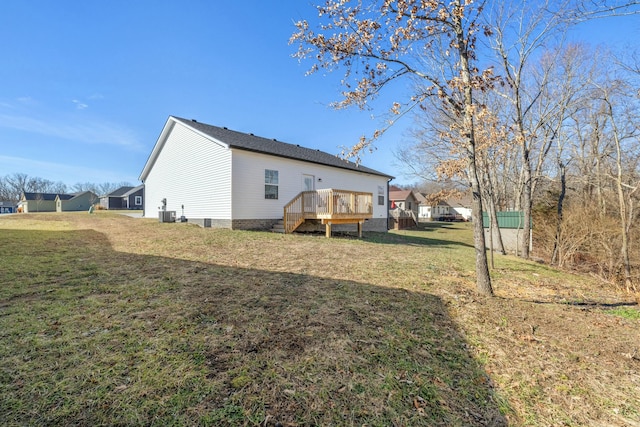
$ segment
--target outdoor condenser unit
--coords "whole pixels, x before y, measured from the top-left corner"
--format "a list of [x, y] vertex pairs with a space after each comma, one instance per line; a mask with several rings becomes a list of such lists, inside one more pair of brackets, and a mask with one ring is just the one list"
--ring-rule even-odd
[[159, 211], [159, 222], [167, 223], [176, 221], [176, 211]]

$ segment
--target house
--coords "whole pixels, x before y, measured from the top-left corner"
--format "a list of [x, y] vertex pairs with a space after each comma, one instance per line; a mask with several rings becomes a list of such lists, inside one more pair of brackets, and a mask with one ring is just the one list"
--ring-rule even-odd
[[93, 203], [97, 200], [97, 196], [91, 190], [72, 194], [48, 193], [25, 192], [24, 191], [18, 204], [18, 211], [23, 213], [44, 212], [79, 211], [88, 210]]
[[398, 208], [407, 211], [412, 211], [417, 217], [418, 211], [419, 202], [415, 194], [412, 190], [396, 190], [394, 191], [390, 191], [389, 194], [390, 208], [393, 209]]
[[98, 196], [94, 193], [90, 191], [85, 191], [68, 195], [66, 194], [58, 194], [55, 200], [56, 204], [56, 212], [71, 211], [86, 211], [98, 201]]
[[346, 161], [324, 152], [186, 119], [170, 115], [139, 177], [144, 185], [144, 216], [164, 218], [183, 217], [202, 226], [238, 229], [269, 229], [282, 220], [286, 232], [324, 225], [329, 236], [333, 225], [346, 224], [358, 224], [358, 230], [387, 231], [388, 183], [393, 177], [369, 168]]
[[17, 206], [15, 202], [14, 201], [4, 200], [0, 200], [0, 214], [11, 213], [13, 213], [17, 212]]
[[[43, 212], [56, 212], [56, 201], [57, 193], [47, 193], [27, 192], [23, 192], [20, 199], [18, 206], [19, 211], [24, 213]], [[70, 199], [73, 196], [67, 195], [62, 195]]]
[[431, 207], [429, 203], [424, 194], [416, 191], [414, 194], [418, 202], [418, 221], [427, 221], [431, 220]]
[[449, 198], [445, 201], [443, 205], [437, 205], [443, 208], [448, 207], [448, 211], [445, 211], [445, 216], [450, 219], [453, 217], [453, 219], [461, 219], [465, 221], [470, 221], [472, 213], [472, 198], [470, 194], [465, 194], [459, 197], [453, 197]]
[[389, 191], [390, 215], [390, 228], [401, 229], [413, 227], [417, 225], [417, 218], [419, 206], [419, 202], [415, 193], [411, 190], [394, 189]]
[[100, 197], [100, 206], [105, 209], [134, 209], [139, 210], [143, 209], [143, 184], [135, 187], [131, 186], [123, 186], [107, 194]]
[[461, 197], [450, 197], [444, 200], [439, 200], [435, 203], [428, 203], [429, 197], [424, 196], [425, 202], [420, 207], [418, 217], [420, 221], [457, 221], [470, 221], [472, 212], [472, 199], [470, 195], [466, 194]]

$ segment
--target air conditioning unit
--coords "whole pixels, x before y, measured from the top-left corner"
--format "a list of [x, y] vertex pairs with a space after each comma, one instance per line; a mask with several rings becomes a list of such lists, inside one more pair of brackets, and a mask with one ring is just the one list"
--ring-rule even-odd
[[175, 222], [176, 220], [176, 211], [159, 211], [159, 222], [166, 223]]

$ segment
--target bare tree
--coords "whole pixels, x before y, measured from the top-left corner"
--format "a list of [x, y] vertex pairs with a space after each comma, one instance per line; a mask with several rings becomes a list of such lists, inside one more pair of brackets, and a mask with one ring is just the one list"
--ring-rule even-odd
[[22, 173], [15, 173], [4, 177], [3, 182], [4, 190], [2, 190], [8, 200], [18, 201], [24, 192], [43, 193], [51, 193], [62, 194], [66, 192], [67, 188], [65, 184], [61, 182], [55, 182], [39, 177], [30, 177], [26, 174]]
[[0, 177], [0, 200], [16, 202], [17, 200], [6, 182], [4, 177]]
[[506, 152], [509, 148], [509, 138], [507, 129], [500, 125], [498, 117], [487, 109], [481, 121], [481, 132], [479, 132], [479, 139], [481, 143], [479, 151], [479, 169], [482, 181], [482, 189], [489, 221], [489, 246], [491, 257], [491, 265], [494, 269], [493, 254], [495, 250], [504, 255], [506, 254], [502, 240], [502, 236], [498, 221], [497, 208], [497, 197], [496, 190], [497, 188], [496, 173], [494, 165], [501, 163], [500, 159], [504, 158]]
[[[575, 93], [573, 104], [566, 102], [569, 119], [556, 133], [557, 172], [562, 183], [557, 204], [558, 210], [552, 261], [561, 266], [575, 257], [573, 266], [583, 268], [593, 265], [588, 270], [607, 280], [624, 284], [628, 290], [634, 290], [633, 269], [634, 223], [637, 217], [636, 206], [640, 199], [640, 154], [638, 147], [640, 140], [640, 103], [629, 75], [629, 69], [619, 67], [608, 52], [599, 51], [596, 56], [578, 45], [563, 55], [556, 79], [561, 85], [547, 95], [560, 100], [569, 93]], [[568, 199], [569, 218], [581, 218], [582, 223], [564, 219], [564, 196]]]
[[29, 178], [27, 174], [19, 173], [13, 173], [15, 174], [5, 176], [5, 182], [8, 188], [9, 193], [12, 200], [19, 200], [23, 192], [29, 192], [30, 190], [28, 186]]
[[625, 156], [631, 153], [631, 146], [625, 150], [624, 144], [630, 144], [637, 146], [640, 141], [640, 122], [636, 105], [625, 102], [630, 89], [622, 81], [612, 81], [610, 86], [596, 85], [597, 90], [605, 107], [603, 112], [611, 129], [611, 135], [615, 149], [614, 163], [615, 167], [610, 177], [614, 182], [618, 202], [621, 242], [621, 255], [624, 272], [624, 282], [628, 291], [636, 289], [632, 281], [629, 249], [630, 228], [635, 216], [633, 200], [633, 196], [640, 187], [640, 182], [636, 178], [630, 183], [625, 162]]
[[[587, 88], [590, 77], [596, 73], [597, 68], [595, 62], [590, 60], [589, 51], [582, 45], [574, 44], [543, 54], [540, 62], [549, 64], [541, 67], [548, 76], [544, 78], [549, 82], [543, 87], [535, 110], [540, 112], [540, 125], [537, 133], [539, 138], [543, 141], [540, 145], [545, 151], [553, 147], [555, 154], [555, 168], [551, 167], [556, 177], [547, 177], [551, 180], [559, 181], [560, 187], [558, 194], [556, 212], [556, 231], [554, 239], [554, 247], [551, 257], [551, 263], [558, 263], [559, 252], [562, 229], [564, 201], [567, 194], [567, 164], [571, 161], [568, 157], [565, 148], [569, 139], [575, 137], [575, 132], [571, 132], [571, 128], [568, 124], [578, 111], [584, 107], [588, 94]], [[542, 167], [546, 153], [538, 155], [538, 162], [535, 167], [536, 175], [542, 178]]]
[[401, 78], [413, 80], [421, 90], [409, 93], [405, 99], [394, 102], [390, 109], [390, 119], [385, 128], [375, 132], [372, 138], [363, 138], [349, 149], [346, 155], [356, 157], [401, 116], [430, 99], [438, 99], [443, 109], [456, 118], [456, 125], [448, 134], [443, 136], [443, 140], [458, 147], [464, 153], [473, 200], [474, 243], [476, 256], [477, 289], [481, 294], [492, 295], [493, 291], [489, 274], [482, 221], [483, 204], [478, 173], [475, 129], [478, 106], [474, 100], [474, 94], [492, 87], [495, 82], [491, 69], [478, 70], [476, 52], [477, 37], [484, 35], [479, 20], [486, 1], [475, 3], [462, 0], [428, 2], [416, 0], [395, 1], [385, 0], [351, 3], [340, 0], [328, 0], [321, 6], [317, 6], [320, 18], [324, 23], [315, 31], [305, 19], [296, 23], [297, 31], [291, 38], [291, 43], [299, 43], [297, 55], [299, 59], [309, 58], [315, 62], [308, 72], [312, 73], [320, 69], [333, 70], [344, 67], [343, 99], [333, 105], [336, 109], [354, 105], [363, 108], [383, 90]]
[[99, 192], [99, 187], [97, 184], [89, 182], [83, 182], [85, 183], [78, 182], [72, 186], [72, 191], [80, 193], [78, 192], [90, 191], [96, 194], [100, 193]]
[[[539, 2], [493, 2], [493, 7], [487, 15], [488, 24], [494, 29], [492, 47], [496, 53], [501, 67], [501, 72], [508, 83], [509, 90], [501, 93], [513, 106], [513, 124], [520, 147], [521, 159], [521, 205], [524, 212], [524, 234], [529, 235], [533, 199], [536, 183], [541, 177], [540, 170], [549, 151], [552, 140], [541, 138], [539, 132], [550, 118], [545, 114], [532, 114], [549, 82], [547, 72], [540, 73], [540, 79], [528, 79], [530, 62], [535, 58], [535, 54], [546, 47], [547, 43], [561, 36], [567, 28], [580, 22], [591, 19], [638, 13], [638, 1], [598, 0], [544, 0]], [[520, 254], [527, 259], [529, 255], [528, 241], [523, 240]], [[557, 108], [553, 108], [545, 113], [555, 114]], [[537, 152], [537, 158], [532, 157]]]

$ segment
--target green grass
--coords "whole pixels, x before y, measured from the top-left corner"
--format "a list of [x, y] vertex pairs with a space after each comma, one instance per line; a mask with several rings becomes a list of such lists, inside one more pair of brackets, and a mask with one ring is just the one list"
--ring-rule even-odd
[[[389, 233], [367, 233], [364, 239], [280, 235], [269, 233], [203, 229], [186, 224], [162, 224], [100, 212], [93, 215], [26, 215], [0, 219], [0, 343], [0, 417], [5, 425], [223, 425], [235, 426], [374, 425], [450, 426], [519, 425], [578, 424], [595, 413], [571, 415], [562, 399], [571, 391], [591, 390], [586, 382], [572, 382], [571, 375], [552, 382], [546, 375], [556, 369], [573, 369], [563, 355], [583, 351], [581, 341], [574, 350], [543, 336], [550, 368], [530, 370], [541, 353], [535, 341], [521, 341], [519, 327], [535, 323], [537, 335], [546, 333], [543, 320], [583, 314], [578, 308], [554, 302], [549, 293], [572, 288], [578, 279], [537, 264], [502, 256], [494, 273], [497, 299], [479, 298], [473, 291], [473, 262], [469, 224], [431, 225], [426, 229]], [[600, 418], [615, 426], [615, 419], [604, 415], [610, 405], [581, 395], [587, 406], [596, 406]], [[536, 300], [548, 297], [546, 303], [527, 301], [518, 294], [537, 285]], [[621, 408], [634, 407], [634, 396], [621, 400]], [[619, 390], [608, 385], [607, 392], [613, 395]]]
[[631, 320], [640, 320], [640, 312], [637, 308], [625, 307], [620, 307], [618, 308], [612, 309], [608, 311], [610, 314]]

